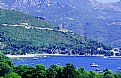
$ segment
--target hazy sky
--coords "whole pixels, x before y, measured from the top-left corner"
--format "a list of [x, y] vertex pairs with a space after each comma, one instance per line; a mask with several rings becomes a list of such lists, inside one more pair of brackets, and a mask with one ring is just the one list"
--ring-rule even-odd
[[103, 3], [113, 2], [117, 2], [121, 0], [96, 0]]

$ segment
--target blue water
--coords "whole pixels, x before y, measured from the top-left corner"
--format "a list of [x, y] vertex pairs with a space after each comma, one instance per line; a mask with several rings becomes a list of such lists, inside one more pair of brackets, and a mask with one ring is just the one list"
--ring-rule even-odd
[[[79, 68], [82, 67], [86, 69], [87, 70], [91, 70], [95, 71], [96, 68], [98, 68], [102, 70], [105, 70], [103, 69], [108, 68], [114, 72], [118, 72], [120, 71], [116, 68], [119, 67], [121, 68], [121, 58], [110, 58], [96, 57], [87, 57], [73, 56], [48, 56], [46, 57], [36, 57], [39, 59], [34, 60], [36, 59], [30, 58], [20, 58], [19, 60], [15, 59], [12, 59], [14, 63], [15, 66], [19, 65], [17, 64], [22, 64], [26, 65], [35, 66], [37, 64], [44, 64], [46, 68], [50, 67], [50, 65], [59, 63], [60, 64], [64, 66], [66, 65], [64, 64], [71, 63], [75, 65], [75, 67]], [[101, 66], [98, 67], [90, 67], [91, 62], [92, 63], [95, 63]]]

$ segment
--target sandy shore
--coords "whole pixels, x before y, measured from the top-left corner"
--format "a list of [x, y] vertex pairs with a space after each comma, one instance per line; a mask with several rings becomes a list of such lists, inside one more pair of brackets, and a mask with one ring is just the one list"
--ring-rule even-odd
[[28, 57], [33, 57], [42, 56], [46, 57], [47, 56], [65, 56], [67, 55], [59, 54], [32, 54], [20, 55], [13, 55], [7, 54], [6, 56], [10, 58], [15, 58]]
[[95, 56], [100, 57], [98, 56], [103, 57], [105, 55], [73, 55], [61, 54], [32, 54], [20, 55], [11, 55], [9, 54], [5, 56], [8, 56], [6, 57], [13, 58], [18, 58], [27, 57], [31, 57], [44, 56], [42, 57], [51, 56]]

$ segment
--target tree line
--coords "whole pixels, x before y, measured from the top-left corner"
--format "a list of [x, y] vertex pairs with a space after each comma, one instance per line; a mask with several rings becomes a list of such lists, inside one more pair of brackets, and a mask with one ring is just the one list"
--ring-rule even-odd
[[0, 53], [0, 78], [121, 78], [121, 72], [117, 73], [114, 73], [112, 72], [108, 69], [106, 69], [101, 73], [96, 72], [92, 71], [87, 71], [83, 68], [77, 68], [72, 64], [68, 63], [64, 66], [52, 64], [54, 65], [52, 65], [48, 68], [47, 68], [42, 64], [38, 64], [35, 66], [22, 65], [14, 66], [11, 60], [9, 60], [11, 59], [7, 57]]

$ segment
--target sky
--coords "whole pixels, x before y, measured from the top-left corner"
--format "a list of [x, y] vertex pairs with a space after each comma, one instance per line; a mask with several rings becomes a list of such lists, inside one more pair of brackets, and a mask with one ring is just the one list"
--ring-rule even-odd
[[121, 0], [96, 0], [103, 3], [113, 2], [117, 2]]

